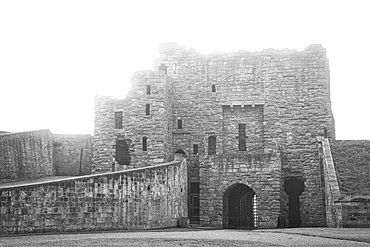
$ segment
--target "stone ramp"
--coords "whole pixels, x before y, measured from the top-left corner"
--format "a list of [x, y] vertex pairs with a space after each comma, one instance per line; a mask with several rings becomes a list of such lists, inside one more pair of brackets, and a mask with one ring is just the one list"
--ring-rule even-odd
[[44, 177], [36, 179], [27, 179], [29, 180], [11, 182], [0, 184], [0, 189], [12, 188], [17, 187], [24, 187], [28, 186], [37, 185], [44, 183], [56, 182], [63, 181], [66, 179], [73, 178], [77, 178], [79, 177], [67, 176], [47, 176], [49, 177]]
[[112, 230], [135, 229], [148, 229], [164, 227], [174, 227], [187, 218], [187, 165], [185, 159], [181, 161], [174, 161], [163, 164], [114, 172], [73, 177], [48, 177], [42, 179], [4, 184], [0, 188], [0, 235], [32, 233]]

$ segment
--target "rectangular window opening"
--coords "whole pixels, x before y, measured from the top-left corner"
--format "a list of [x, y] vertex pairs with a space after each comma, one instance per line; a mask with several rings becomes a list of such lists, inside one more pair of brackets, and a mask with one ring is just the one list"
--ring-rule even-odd
[[193, 144], [193, 153], [194, 155], [198, 155], [198, 144]]
[[148, 140], [147, 142], [147, 137], [143, 137], [142, 140], [142, 147], [143, 151], [147, 151], [147, 146], [148, 142], [147, 144]]
[[126, 141], [124, 140], [116, 140], [116, 146], [115, 144], [116, 151], [115, 160], [121, 165], [130, 165], [130, 161], [129, 146], [128, 146]]
[[149, 95], [151, 94], [151, 87], [152, 86], [148, 85], [146, 87], [146, 94]]
[[246, 145], [246, 124], [239, 124], [238, 139], [239, 141], [239, 151], [245, 151], [247, 150]]
[[216, 85], [212, 85], [212, 92], [216, 92]]
[[214, 136], [209, 136], [208, 141], [208, 154], [211, 155], [216, 154], [216, 137]]
[[122, 111], [118, 111], [114, 113], [115, 117], [115, 129], [122, 129], [123, 127], [123, 113]]
[[146, 104], [146, 105], [145, 109], [146, 115], [150, 115], [150, 104]]
[[177, 121], [178, 127], [178, 129], [182, 129], [183, 128], [182, 119], [178, 119]]

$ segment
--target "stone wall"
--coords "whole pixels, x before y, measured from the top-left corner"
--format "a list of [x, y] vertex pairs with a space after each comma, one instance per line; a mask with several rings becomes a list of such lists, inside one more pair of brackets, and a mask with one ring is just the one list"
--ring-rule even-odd
[[92, 139], [91, 135], [71, 135], [53, 134], [53, 161], [57, 177], [58, 176], [68, 176], [87, 175], [91, 173], [92, 151]]
[[331, 152], [329, 140], [325, 138], [321, 139], [322, 143], [322, 158], [323, 172], [322, 176], [324, 177], [325, 191], [326, 220], [326, 225], [329, 227], [342, 227], [342, 210], [341, 205], [335, 202], [341, 199], [341, 194], [340, 192], [336, 174]]
[[338, 140], [331, 143], [333, 158], [339, 185], [342, 195], [348, 199], [355, 197], [370, 197], [370, 149], [370, 140]]
[[200, 199], [201, 213], [200, 224], [222, 228], [227, 213], [223, 209], [223, 197], [228, 188], [235, 184], [243, 184], [248, 186], [255, 192], [257, 200], [256, 225], [257, 228], [276, 228], [281, 210], [281, 194], [283, 193], [281, 185], [281, 165], [279, 153], [271, 153], [269, 154], [228, 155], [220, 155], [204, 157], [201, 161], [202, 165], [200, 169]]
[[48, 130], [40, 130], [38, 131], [20, 132], [16, 133], [0, 134], [0, 183], [32, 179], [48, 176], [55, 175], [55, 170], [53, 166], [53, 161], [52, 156], [53, 150], [52, 133]]
[[[113, 127], [114, 108], [121, 108], [124, 114], [124, 125], [122, 130], [118, 131], [132, 145], [130, 151], [132, 159], [144, 165], [140, 159], [154, 158], [160, 161], [181, 150], [185, 152], [191, 165], [190, 181], [200, 180], [196, 169], [210, 168], [207, 159], [212, 159], [212, 153], [210, 157], [198, 161], [199, 157], [209, 155], [208, 139], [216, 138], [216, 155], [268, 154], [278, 146], [282, 153], [281, 166], [281, 175], [278, 182], [280, 186], [285, 180], [297, 178], [304, 181], [304, 190], [300, 197], [302, 226], [325, 226], [325, 213], [322, 190], [324, 185], [321, 180], [321, 175], [317, 136], [328, 135], [330, 139], [335, 140], [334, 120], [331, 109], [329, 67], [325, 49], [320, 45], [311, 45], [303, 51], [270, 49], [259, 52], [213, 53], [204, 56], [193, 49], [188, 50], [174, 43], [160, 45], [160, 56], [154, 63], [155, 72], [138, 72], [133, 77], [133, 88], [125, 99], [121, 101], [100, 98], [96, 98], [96, 123], [95, 140], [97, 144], [94, 157], [94, 163], [104, 160], [104, 165], [108, 170], [114, 157], [108, 152], [118, 137]], [[239, 124], [245, 125], [245, 135], [247, 150], [239, 150]], [[148, 135], [149, 144], [154, 143], [149, 152], [142, 152], [140, 138], [144, 135]], [[282, 194], [279, 202], [283, 215], [287, 212], [286, 195]], [[145, 117], [143, 108], [148, 103], [153, 105], [153, 115]], [[146, 86], [152, 86], [153, 94], [146, 94]], [[194, 154], [194, 145], [198, 146], [198, 153]], [[216, 176], [210, 180], [218, 180], [218, 175], [210, 174]], [[219, 184], [225, 182], [220, 179]]]
[[[115, 147], [117, 139], [126, 140], [130, 147], [130, 154], [131, 164], [133, 167], [146, 166], [166, 162], [172, 159], [173, 155], [171, 147], [172, 139], [172, 125], [170, 125], [172, 109], [172, 95], [171, 78], [165, 75], [164, 71], [151, 72], [153, 71], [141, 71], [134, 74], [132, 81], [132, 88], [127, 97], [123, 100], [112, 99], [109, 97], [95, 97], [95, 117], [94, 146], [93, 171], [100, 172], [110, 171], [114, 160], [116, 151]], [[122, 112], [123, 116], [123, 120], [122, 129], [117, 129], [115, 125], [115, 112]], [[147, 150], [143, 150], [143, 137], [147, 137]], [[120, 170], [125, 168], [116, 163], [115, 170]], [[146, 105], [149, 104], [149, 115], [146, 114]], [[147, 93], [146, 86], [150, 86], [150, 94]]]
[[369, 228], [370, 226], [370, 202], [369, 198], [365, 199], [366, 198], [357, 198], [359, 199], [354, 199], [350, 201], [345, 201], [337, 202], [337, 204], [341, 204], [342, 211], [342, 215], [343, 227], [365, 227]]
[[[161, 56], [154, 62], [154, 67], [159, 68], [161, 64], [173, 69], [167, 71], [173, 79], [173, 108], [172, 123], [174, 130], [173, 150], [182, 149], [191, 154], [193, 144], [199, 144], [199, 155], [206, 155], [208, 147], [207, 139], [211, 136], [215, 136], [217, 141], [216, 154], [241, 154], [246, 151], [238, 151], [238, 123], [246, 124], [247, 152], [268, 152], [279, 145], [283, 152], [282, 173], [283, 180], [296, 177], [305, 180], [305, 189], [300, 197], [302, 226], [323, 226], [325, 222], [321, 190], [320, 171], [317, 136], [323, 136], [326, 128], [330, 138], [335, 139], [334, 119], [331, 111], [329, 69], [325, 49], [318, 45], [311, 45], [301, 52], [293, 50], [267, 50], [253, 53], [242, 51], [230, 54], [218, 53], [203, 55], [193, 50], [186, 50], [181, 46], [171, 43], [160, 47]], [[177, 129], [177, 119], [182, 119], [183, 124], [182, 129]]]
[[83, 176], [67, 179], [61, 179], [51, 182], [37, 183], [25, 185], [1, 187], [0, 192], [0, 233], [4, 234], [61, 231], [59, 232], [72, 231], [108, 230], [117, 229], [147, 229], [163, 227], [176, 227], [182, 217], [187, 217], [187, 170], [186, 159], [149, 167], [109, 173]]

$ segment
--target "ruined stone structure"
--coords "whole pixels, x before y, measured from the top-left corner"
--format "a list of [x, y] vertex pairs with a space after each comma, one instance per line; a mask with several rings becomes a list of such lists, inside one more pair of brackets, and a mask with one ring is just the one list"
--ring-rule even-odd
[[53, 134], [48, 130], [31, 131], [12, 133], [0, 133], [0, 184], [3, 183], [36, 179], [51, 176], [69, 176], [86, 175], [91, 173], [92, 147], [92, 139], [90, 135], [67, 135]]
[[0, 234], [35, 232], [128, 229], [146, 229], [162, 227], [197, 225], [219, 228], [265, 228], [310, 226], [347, 227], [370, 227], [369, 169], [370, 163], [370, 141], [336, 141], [333, 115], [331, 111], [329, 67], [324, 47], [312, 44], [303, 51], [271, 49], [253, 53], [248, 52], [200, 54], [193, 50], [186, 50], [174, 43], [160, 45], [160, 56], [154, 63], [155, 71], [138, 71], [132, 77], [132, 88], [125, 99], [118, 100], [105, 96], [95, 98], [95, 131], [93, 140], [90, 135], [57, 135], [45, 130], [16, 133], [0, 132]]
[[120, 100], [104, 97], [95, 97], [95, 124], [93, 166], [94, 173], [125, 169], [130, 166], [140, 167], [172, 160], [174, 154], [184, 154], [189, 162], [189, 211], [190, 223], [222, 228], [229, 227], [258, 228], [282, 226], [326, 226], [325, 192], [321, 142], [319, 136], [335, 140], [334, 120], [331, 110], [329, 67], [324, 48], [320, 45], [311, 45], [303, 51], [271, 49], [253, 53], [242, 51], [230, 54], [218, 53], [203, 55], [193, 50], [187, 50], [175, 43], [168, 43], [160, 46], [160, 56], [154, 63], [155, 71], [141, 71], [134, 74], [132, 80], [132, 88], [126, 98]]

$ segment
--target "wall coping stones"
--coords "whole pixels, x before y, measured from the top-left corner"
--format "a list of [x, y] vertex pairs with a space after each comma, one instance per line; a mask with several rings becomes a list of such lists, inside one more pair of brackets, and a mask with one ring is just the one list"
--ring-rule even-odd
[[111, 175], [122, 174], [127, 173], [144, 170], [154, 169], [173, 165], [180, 165], [182, 161], [171, 161], [171, 162], [143, 167], [124, 170], [121, 171], [111, 172], [102, 173], [89, 175], [79, 176], [70, 177], [66, 178], [65, 177], [61, 178], [56, 178], [51, 181], [50, 180], [46, 181], [36, 182], [28, 182], [21, 184], [14, 185], [14, 184], [9, 185], [3, 184], [1, 185], [0, 190], [0, 191], [5, 190], [16, 188], [26, 187], [31, 186], [36, 186], [54, 183], [65, 182], [67, 182], [77, 180], [88, 179], [97, 177], [101, 177]]
[[48, 129], [39, 129], [41, 130], [36, 130], [28, 131], [18, 132], [4, 133], [0, 133], [0, 137], [12, 135], [19, 135], [32, 133], [45, 132], [50, 132], [50, 133], [52, 132]]

